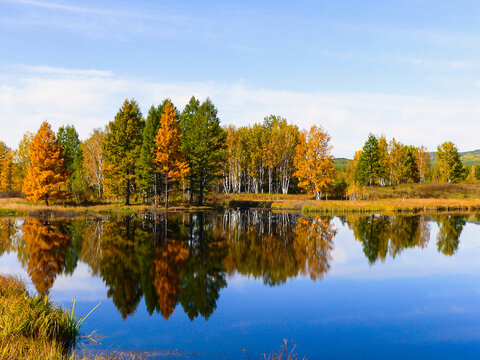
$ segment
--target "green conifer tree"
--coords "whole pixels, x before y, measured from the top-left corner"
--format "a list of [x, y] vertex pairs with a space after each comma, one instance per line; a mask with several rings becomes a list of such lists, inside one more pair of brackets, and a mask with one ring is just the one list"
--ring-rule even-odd
[[365, 185], [373, 185], [377, 183], [380, 176], [382, 172], [381, 165], [381, 152], [378, 143], [378, 139], [374, 135], [370, 133], [368, 138], [365, 144], [356, 169], [355, 172], [355, 178], [358, 183]]
[[221, 176], [221, 169], [225, 154], [225, 148], [226, 132], [220, 125], [220, 121], [217, 115], [217, 110], [208, 97], [202, 104], [193, 96], [180, 117], [180, 126], [183, 132], [182, 147], [187, 156], [187, 160], [190, 168], [190, 186], [191, 202], [193, 202], [193, 193], [199, 194], [197, 199], [199, 205], [203, 205], [204, 192], [209, 183], [215, 179]]
[[130, 196], [135, 190], [135, 185], [142, 143], [142, 134], [145, 123], [138, 105], [134, 99], [130, 100], [126, 99], [116, 115], [114, 120], [108, 124], [103, 145], [104, 173], [105, 189], [107, 194], [111, 196], [118, 196], [125, 195], [125, 205], [130, 205]]

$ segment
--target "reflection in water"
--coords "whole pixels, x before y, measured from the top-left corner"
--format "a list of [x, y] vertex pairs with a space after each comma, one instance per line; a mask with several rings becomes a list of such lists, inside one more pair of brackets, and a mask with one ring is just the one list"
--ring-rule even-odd
[[22, 227], [23, 239], [26, 247], [27, 261], [27, 271], [38, 293], [45, 295], [53, 285], [55, 278], [64, 271], [66, 255], [71, 243], [72, 234], [67, 233], [66, 224], [44, 220], [34, 219], [27, 219]]
[[440, 229], [437, 238], [437, 247], [438, 251], [446, 255], [452, 255], [458, 250], [459, 242], [460, 235], [466, 222], [467, 216], [461, 216], [447, 215], [445, 216], [436, 216], [435, 219]]
[[[313, 280], [322, 279], [329, 270], [336, 231], [329, 217], [303, 217], [299, 215], [258, 211], [229, 211], [222, 213], [174, 213], [167, 215], [127, 216], [110, 219], [82, 218], [69, 221], [34, 219], [0, 219], [0, 255], [14, 250], [39, 293], [47, 294], [58, 274], [72, 274], [79, 260], [89, 265], [93, 275], [101, 277], [108, 289], [107, 294], [125, 319], [134, 313], [143, 297], [150, 315], [157, 311], [167, 320], [179, 304], [191, 320], [199, 316], [208, 319], [216, 309], [220, 291], [227, 286], [227, 275], [238, 273], [258, 279], [271, 286], [282, 284], [290, 278], [307, 275]], [[429, 218], [422, 216], [400, 216], [370, 215], [345, 217], [340, 220], [348, 225], [356, 239], [362, 243], [364, 253], [370, 264], [398, 255], [403, 249], [417, 247], [424, 248], [430, 239]], [[448, 256], [454, 254], [458, 248], [460, 234], [467, 219], [464, 215], [434, 216], [438, 226], [437, 249]]]
[[430, 232], [428, 223], [425, 217], [420, 215], [412, 216], [398, 216], [394, 217], [383, 215], [371, 215], [367, 216], [357, 216], [347, 217], [347, 222], [349, 226], [353, 231], [355, 239], [362, 242], [364, 253], [371, 265], [379, 259], [384, 261], [389, 254], [394, 259], [403, 249], [416, 247], [425, 248], [430, 238]]

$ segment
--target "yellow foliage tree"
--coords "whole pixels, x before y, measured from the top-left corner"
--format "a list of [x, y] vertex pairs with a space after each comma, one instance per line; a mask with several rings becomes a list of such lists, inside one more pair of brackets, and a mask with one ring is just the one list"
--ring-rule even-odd
[[[185, 157], [181, 150], [182, 134], [178, 124], [176, 111], [171, 103], [167, 102], [161, 117], [159, 130], [155, 138], [155, 143], [157, 147], [154, 160], [158, 167], [158, 172], [162, 174], [165, 186], [165, 208], [168, 208], [168, 192], [169, 182], [183, 179], [188, 172], [188, 164], [185, 160]], [[158, 202], [155, 199], [155, 204]]]
[[11, 149], [6, 146], [3, 142], [0, 142], [0, 190], [11, 190], [13, 183], [13, 154]]
[[57, 143], [55, 134], [51, 129], [50, 125], [45, 121], [41, 126], [31, 143], [29, 149], [30, 165], [28, 168], [26, 177], [23, 186], [23, 191], [26, 195], [28, 199], [35, 201], [41, 200], [45, 201], [47, 205], [50, 200], [57, 200], [65, 198], [66, 192], [61, 188], [68, 183], [69, 172], [64, 168], [64, 157], [62, 147]]
[[299, 180], [298, 186], [308, 190], [313, 194], [317, 200], [321, 198], [322, 194], [333, 180], [334, 174], [333, 157], [330, 153], [332, 147], [329, 145], [330, 137], [327, 132], [324, 131], [322, 127], [312, 126], [309, 132], [304, 131], [300, 133], [299, 140], [296, 150], [296, 155], [294, 159], [294, 165], [296, 169], [295, 175]]

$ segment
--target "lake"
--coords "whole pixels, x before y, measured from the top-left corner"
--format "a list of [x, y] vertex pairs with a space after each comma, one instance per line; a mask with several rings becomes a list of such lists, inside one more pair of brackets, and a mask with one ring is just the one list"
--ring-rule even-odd
[[340, 217], [310, 216], [266, 211], [247, 210], [222, 212], [174, 213], [163, 215], [76, 218], [67, 220], [28, 218], [0, 218], [0, 272], [18, 275], [25, 279], [31, 292], [49, 295], [55, 303], [68, 307], [76, 298], [76, 312], [80, 317], [101, 302], [82, 328], [84, 334], [95, 332], [100, 344], [87, 344], [87, 348], [142, 351], [148, 354], [164, 354], [169, 351], [193, 359], [247, 359], [257, 359], [280, 348], [284, 338], [296, 345], [295, 353], [313, 359], [477, 359], [480, 353], [480, 216], [452, 214], [422, 216], [351, 215]]

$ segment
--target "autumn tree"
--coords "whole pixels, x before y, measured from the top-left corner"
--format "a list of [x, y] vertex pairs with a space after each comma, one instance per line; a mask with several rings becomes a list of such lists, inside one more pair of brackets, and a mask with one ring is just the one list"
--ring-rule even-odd
[[156, 148], [154, 161], [157, 166], [157, 171], [161, 174], [164, 181], [165, 193], [165, 208], [168, 208], [168, 202], [169, 182], [183, 179], [188, 171], [188, 164], [182, 151], [181, 146], [182, 136], [177, 119], [177, 115], [176, 111], [170, 102], [167, 102], [164, 107], [160, 122], [160, 126], [157, 134], [155, 138], [155, 142]]
[[23, 187], [24, 180], [27, 174], [27, 171], [30, 165], [29, 149], [30, 145], [34, 138], [34, 134], [30, 132], [26, 132], [23, 136], [14, 154], [13, 167], [13, 188], [20, 191]]
[[29, 156], [31, 163], [28, 168], [26, 177], [23, 186], [23, 191], [26, 195], [28, 199], [35, 201], [42, 200], [48, 205], [50, 200], [64, 199], [66, 196], [66, 192], [63, 188], [68, 182], [68, 178], [70, 174], [64, 166], [64, 156], [62, 146], [58, 144], [55, 134], [51, 129], [50, 125], [45, 121], [41, 126], [30, 145], [29, 152]]
[[299, 142], [297, 146], [294, 162], [296, 170], [295, 175], [299, 180], [298, 186], [308, 190], [313, 194], [317, 200], [321, 198], [322, 194], [327, 188], [329, 183], [333, 181], [334, 170], [333, 163], [333, 156], [331, 155], [330, 136], [324, 131], [322, 127], [312, 126], [309, 132], [304, 131], [300, 133]]
[[176, 111], [178, 121], [178, 113], [172, 103], [169, 99], [165, 99], [158, 107], [151, 106], [147, 117], [143, 134], [141, 151], [140, 156], [140, 165], [138, 173], [138, 185], [141, 190], [145, 191], [146, 197], [154, 201], [160, 196], [162, 185], [161, 173], [157, 169], [157, 165], [155, 161], [155, 153], [157, 148], [155, 141], [160, 125], [161, 118], [164, 108], [167, 103], [170, 103]]
[[13, 185], [13, 153], [9, 146], [8, 148], [4, 142], [0, 142], [0, 191], [11, 190]]
[[438, 167], [442, 181], [453, 182], [460, 182], [463, 178], [463, 167], [457, 147], [451, 142], [445, 142], [437, 147], [437, 161]]
[[103, 144], [105, 136], [105, 132], [101, 129], [94, 129], [89, 138], [84, 141], [81, 145], [82, 153], [83, 153], [82, 166], [87, 183], [96, 189], [97, 194], [99, 198], [102, 196], [104, 188], [103, 167]]
[[125, 196], [125, 204], [130, 206], [130, 196], [135, 190], [135, 181], [137, 176], [138, 164], [142, 142], [142, 133], [145, 123], [138, 105], [135, 100], [130, 100], [126, 99], [113, 120], [108, 124], [103, 145], [104, 173], [104, 183], [107, 194], [114, 196]]
[[217, 115], [217, 110], [208, 97], [202, 104], [193, 96], [180, 116], [180, 125], [183, 134], [182, 143], [182, 149], [186, 153], [189, 166], [190, 176], [190, 201], [193, 202], [193, 197], [194, 193], [198, 193], [198, 204], [202, 206], [205, 190], [210, 183], [220, 177], [225, 155], [225, 146], [226, 132], [220, 125], [220, 120]]
[[420, 183], [424, 183], [428, 174], [428, 170], [430, 166], [430, 154], [424, 146], [422, 146], [417, 148], [417, 154], [416, 158], [417, 162], [417, 166], [419, 173], [419, 181]]

